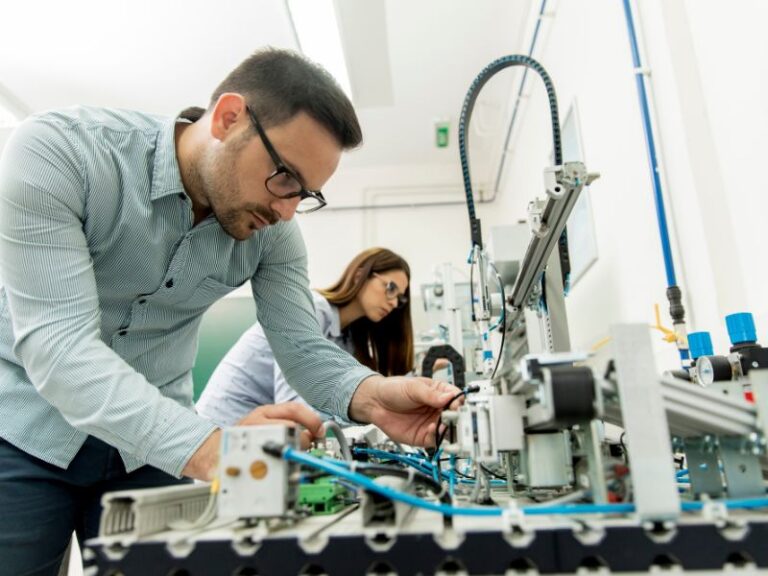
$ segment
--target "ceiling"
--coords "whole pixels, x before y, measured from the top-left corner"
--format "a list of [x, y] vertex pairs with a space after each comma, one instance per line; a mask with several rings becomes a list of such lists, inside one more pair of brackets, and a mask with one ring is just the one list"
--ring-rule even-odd
[[[0, 97], [14, 108], [29, 112], [76, 104], [129, 108], [170, 115], [189, 105], [207, 105], [208, 95], [229, 70], [259, 46], [297, 47], [284, 0], [127, 0], [27, 0], [3, 6], [4, 31], [0, 36]], [[336, 0], [355, 99], [365, 136], [365, 145], [346, 159], [342, 169], [389, 167], [401, 165], [459, 165], [455, 134], [464, 94], [477, 73], [496, 57], [525, 49], [523, 34], [531, 9], [532, 0]], [[499, 140], [516, 75], [509, 73], [489, 83], [477, 103], [473, 120], [472, 147], [479, 149]], [[451, 144], [448, 149], [435, 148], [434, 122], [439, 119], [451, 121]]]

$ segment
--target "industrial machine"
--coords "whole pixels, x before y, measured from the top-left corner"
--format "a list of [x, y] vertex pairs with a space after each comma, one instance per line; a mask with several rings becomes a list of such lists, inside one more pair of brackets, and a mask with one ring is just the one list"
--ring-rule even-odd
[[[441, 357], [449, 361], [464, 404], [442, 412], [436, 447], [426, 450], [397, 444], [375, 428], [341, 430], [329, 423], [334, 437], [320, 442], [308, 453], [299, 450], [294, 431], [278, 426], [225, 429], [219, 477], [213, 484], [106, 494], [100, 536], [87, 544], [84, 557], [89, 574], [229, 574], [506, 574], [643, 573], [651, 570], [711, 573], [738, 571], [751, 574], [768, 568], [768, 501], [764, 476], [768, 430], [768, 361], [749, 316], [728, 317], [733, 345], [728, 355], [715, 356], [705, 336], [690, 334], [691, 365], [685, 371], [665, 372], [657, 367], [647, 325], [616, 325], [599, 356], [572, 350], [564, 302], [568, 273], [566, 220], [583, 188], [598, 177], [579, 162], [561, 162], [557, 101], [551, 81], [539, 63], [524, 55], [497, 59], [479, 74], [466, 97], [460, 125], [460, 140], [472, 240], [470, 284], [474, 346], [467, 346], [466, 325], [458, 311], [449, 270], [444, 271], [440, 295], [446, 319], [440, 347], [426, 353], [425, 372]], [[527, 66], [543, 79], [551, 108], [555, 165], [544, 172], [545, 196], [530, 203], [524, 243], [518, 226], [493, 231], [493, 258], [484, 246], [480, 222], [474, 212], [466, 151], [466, 129], [478, 91], [493, 74], [512, 65]]]

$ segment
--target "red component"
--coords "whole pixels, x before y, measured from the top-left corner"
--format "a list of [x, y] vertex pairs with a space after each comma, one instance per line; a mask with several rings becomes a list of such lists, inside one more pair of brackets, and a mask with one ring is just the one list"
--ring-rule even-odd
[[754, 397], [753, 392], [749, 391], [745, 391], [744, 394], [745, 400], [751, 403], [754, 403]]
[[626, 465], [618, 464], [613, 466], [614, 474], [619, 478], [625, 476], [629, 473], [629, 469]]

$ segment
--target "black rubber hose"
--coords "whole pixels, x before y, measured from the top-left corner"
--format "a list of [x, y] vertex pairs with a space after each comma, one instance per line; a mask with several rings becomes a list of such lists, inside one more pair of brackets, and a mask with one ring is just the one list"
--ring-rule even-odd
[[550, 112], [552, 124], [554, 159], [555, 165], [562, 165], [562, 149], [557, 99], [553, 84], [545, 69], [534, 59], [524, 55], [509, 55], [497, 59], [483, 69], [471, 84], [463, 104], [459, 125], [459, 148], [466, 199], [472, 237], [472, 244], [482, 247], [482, 240], [479, 221], [476, 217], [473, 198], [467, 149], [467, 132], [473, 108], [479, 93], [482, 88], [490, 78], [500, 71], [511, 66], [524, 66], [533, 70], [542, 78], [550, 105]]

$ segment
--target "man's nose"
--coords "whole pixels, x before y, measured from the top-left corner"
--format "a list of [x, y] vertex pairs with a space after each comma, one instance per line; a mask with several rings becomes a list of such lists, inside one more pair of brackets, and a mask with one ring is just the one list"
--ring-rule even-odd
[[279, 199], [275, 199], [270, 205], [270, 207], [274, 213], [278, 216], [279, 220], [286, 221], [291, 220], [296, 213], [299, 204], [302, 198], [296, 197], [297, 198]]

